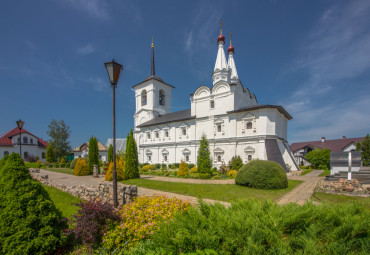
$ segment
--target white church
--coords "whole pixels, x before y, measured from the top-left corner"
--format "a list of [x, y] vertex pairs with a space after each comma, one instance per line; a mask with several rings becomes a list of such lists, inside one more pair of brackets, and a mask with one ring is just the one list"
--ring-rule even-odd
[[234, 48], [230, 42], [228, 49], [228, 61], [225, 55], [224, 48], [225, 38], [221, 30], [218, 40], [218, 51], [214, 69], [212, 76], [213, 86], [209, 87], [202, 85], [190, 96], [191, 104], [190, 109], [175, 112], [171, 112], [171, 94], [174, 87], [155, 75], [154, 54], [154, 47], [152, 42], [152, 52], [151, 75], [139, 84], [133, 86], [136, 99], [136, 111], [134, 115], [135, 128], [134, 133], [138, 148], [139, 162], [152, 164], [159, 163], [169, 164], [183, 161], [196, 164], [198, 151], [202, 135], [206, 135], [214, 166], [218, 167], [229, 162], [233, 156], [239, 155], [245, 164], [254, 159], [270, 160], [275, 161], [282, 165], [286, 171], [299, 170], [287, 141], [287, 123], [293, 118], [282, 106], [272, 105], [259, 105], [255, 95], [250, 92], [248, 88], [244, 88], [238, 76], [234, 58]]

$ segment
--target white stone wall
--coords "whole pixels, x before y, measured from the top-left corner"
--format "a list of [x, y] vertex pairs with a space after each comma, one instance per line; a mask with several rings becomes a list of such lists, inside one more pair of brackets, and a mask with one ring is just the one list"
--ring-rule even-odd
[[[46, 149], [38, 147], [37, 145], [23, 144], [22, 145], [22, 159], [24, 159], [24, 153], [27, 152], [29, 156], [34, 156], [34, 157], [38, 156], [40, 161], [43, 162], [45, 162], [45, 158], [42, 158], [42, 153], [45, 153], [46, 155]], [[9, 155], [14, 152], [17, 153], [21, 152], [20, 151], [20, 147], [19, 145], [16, 145], [12, 146], [1, 146], [0, 149], [0, 159], [3, 157], [5, 152], [9, 152]], [[23, 138], [23, 133], [22, 136]]]

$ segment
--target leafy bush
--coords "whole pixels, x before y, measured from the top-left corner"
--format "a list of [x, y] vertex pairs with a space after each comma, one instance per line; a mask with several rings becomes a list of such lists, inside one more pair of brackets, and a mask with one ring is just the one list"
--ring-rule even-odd
[[320, 169], [319, 166], [326, 166], [325, 169], [330, 169], [330, 150], [328, 149], [323, 149], [317, 148], [313, 150], [306, 154], [305, 159], [312, 164], [310, 165], [315, 169]]
[[32, 179], [27, 168], [25, 167], [24, 163], [18, 154], [12, 153], [0, 171], [0, 254], [42, 254], [51, 253], [66, 240], [63, 236], [62, 231], [67, 227], [66, 223], [62, 221], [62, 217], [61, 213], [50, 199], [48, 194], [39, 182]]
[[[193, 166], [190, 170], [191, 173], [197, 173], [197, 166]], [[190, 169], [190, 166], [189, 167]]]
[[235, 180], [236, 184], [241, 185], [247, 186], [260, 189], [280, 189], [287, 188], [288, 184], [287, 177], [285, 172], [281, 165], [276, 162], [272, 161], [256, 160], [252, 160], [247, 164], [242, 167], [238, 172]]
[[59, 162], [59, 164], [65, 164], [66, 162], [64, 158], [65, 157], [62, 157]]
[[167, 165], [165, 164], [161, 164], [161, 169], [163, 170], [167, 170]]
[[128, 247], [132, 247], [138, 244], [142, 240], [150, 238], [157, 229], [160, 222], [169, 222], [177, 212], [182, 212], [188, 209], [190, 206], [189, 202], [183, 201], [176, 198], [170, 198], [163, 196], [156, 195], [151, 197], [143, 196], [137, 197], [135, 201], [123, 206], [119, 213], [121, 220], [120, 224], [118, 225], [112, 230], [104, 234], [103, 242], [106, 247], [111, 250], [118, 248], [122, 249], [128, 240]]
[[77, 176], [85, 176], [90, 174], [90, 172], [88, 168], [88, 166], [85, 160], [81, 158], [80, 157], [76, 164], [73, 173]]
[[243, 162], [240, 156], [233, 156], [231, 160], [230, 162], [229, 160], [229, 169], [239, 170], [243, 165]]
[[[125, 172], [125, 163], [123, 159], [124, 158], [120, 158], [119, 162], [116, 158], [116, 164], [117, 180], [119, 181], [124, 180], [126, 179]], [[111, 162], [108, 168], [108, 170], [106, 174], [105, 175], [105, 181], [112, 181], [113, 179], [113, 170], [114, 164], [115, 163]]]
[[212, 176], [212, 174], [206, 173], [199, 173], [199, 179], [210, 179]]
[[159, 226], [159, 230], [152, 236], [151, 240], [144, 243], [141, 247], [141, 253], [134, 254], [155, 254], [150, 252], [158, 252], [157, 254], [179, 254], [180, 250], [185, 253], [193, 252], [197, 249], [212, 249], [221, 254], [229, 255], [236, 254], [367, 254], [370, 247], [369, 237], [370, 227], [370, 211], [360, 204], [350, 204], [337, 206], [327, 205], [315, 205], [308, 203], [302, 206], [295, 204], [280, 206], [272, 202], [261, 202], [253, 200], [245, 200], [233, 204], [228, 208], [219, 204], [212, 205], [201, 203], [199, 208], [191, 208], [183, 213], [175, 216], [174, 220]]
[[236, 176], [238, 172], [237, 170], [228, 170], [226, 174], [227, 176], [232, 178], [236, 178]]
[[179, 168], [180, 164], [181, 163], [174, 163], [175, 168]]
[[171, 170], [172, 169], [176, 169], [176, 165], [174, 163], [170, 165]]
[[69, 231], [73, 233], [77, 241], [81, 241], [85, 245], [92, 248], [97, 246], [101, 243], [103, 232], [107, 227], [107, 224], [114, 221], [118, 221], [119, 217], [114, 208], [109, 202], [103, 203], [96, 201], [91, 201], [86, 202], [82, 202], [78, 205], [80, 208], [76, 214], [71, 217], [71, 224], [73, 227], [73, 229]]
[[71, 161], [70, 166], [71, 167], [69, 168], [74, 169], [76, 164], [79, 159], [80, 158], [75, 158]]
[[370, 136], [368, 133], [364, 138], [361, 143], [359, 141], [356, 145], [356, 151], [361, 151], [361, 160], [364, 166], [369, 166], [370, 164]]
[[157, 163], [158, 164], [155, 164], [156, 169], [160, 169], [161, 168], [161, 164]]
[[46, 152], [46, 161], [50, 163], [54, 162], [54, 149], [50, 143], [47, 147]]
[[157, 168], [153, 165], [146, 165], [142, 167], [143, 172], [144, 171], [154, 170]]
[[179, 167], [179, 171], [177, 173], [178, 176], [187, 176], [189, 174], [189, 170], [188, 165], [187, 163], [182, 161]]
[[225, 175], [229, 169], [225, 164], [222, 164], [218, 170], [218, 173], [223, 174]]
[[191, 164], [188, 164], [189, 169], [193, 168], [195, 165], [193, 163], [189, 163]]
[[205, 135], [202, 135], [202, 138], [200, 142], [200, 146], [198, 150], [197, 165], [199, 174], [200, 173], [207, 173], [211, 174], [212, 172], [212, 161], [210, 155], [209, 147], [209, 143]]
[[309, 169], [309, 166], [300, 166], [300, 169]]

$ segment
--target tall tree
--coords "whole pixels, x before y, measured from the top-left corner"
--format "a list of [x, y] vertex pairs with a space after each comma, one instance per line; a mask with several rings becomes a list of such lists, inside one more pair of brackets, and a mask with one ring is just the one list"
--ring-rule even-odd
[[313, 168], [315, 169], [319, 169], [323, 170], [330, 169], [330, 150], [328, 149], [323, 149], [317, 148], [313, 150], [306, 154], [305, 159], [309, 162], [310, 162]]
[[357, 142], [356, 149], [357, 151], [361, 151], [361, 159], [363, 163], [364, 166], [369, 166], [370, 164], [370, 137], [368, 133], [364, 139], [363, 139], [362, 143]]
[[109, 162], [113, 162], [113, 146], [114, 145], [110, 144], [108, 150], [108, 160]]
[[50, 163], [54, 162], [55, 161], [54, 156], [54, 152], [53, 147], [50, 143], [47, 147], [46, 154], [46, 161]]
[[48, 126], [48, 130], [47, 133], [51, 139], [49, 140], [49, 144], [51, 144], [54, 150], [54, 155], [56, 158], [60, 158], [64, 156], [67, 156], [69, 152], [71, 149], [70, 143], [68, 139], [69, 139], [71, 132], [68, 125], [65, 124], [64, 120], [60, 120], [59, 123], [57, 120], [53, 119]]
[[97, 138], [93, 136], [92, 136], [89, 141], [89, 150], [88, 157], [89, 161], [88, 166], [91, 174], [92, 172], [93, 174], [93, 165], [99, 165], [99, 155]]
[[197, 162], [198, 172], [201, 173], [212, 173], [212, 161], [210, 155], [209, 147], [209, 143], [204, 134], [202, 135], [202, 139], [200, 142], [200, 146], [198, 152]]
[[125, 160], [125, 176], [127, 179], [140, 178], [140, 176], [138, 168], [138, 158], [136, 144], [134, 139], [132, 129], [131, 131], [127, 137], [126, 147]]

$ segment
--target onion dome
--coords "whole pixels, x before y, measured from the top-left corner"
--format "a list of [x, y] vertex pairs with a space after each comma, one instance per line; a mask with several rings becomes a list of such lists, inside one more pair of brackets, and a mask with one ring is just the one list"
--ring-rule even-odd
[[228, 48], [228, 53], [231, 52], [234, 54], [234, 48], [231, 44]]
[[217, 39], [218, 43], [221, 41], [223, 41], [225, 44], [225, 38], [223, 34], [222, 35], [222, 30], [221, 32]]

